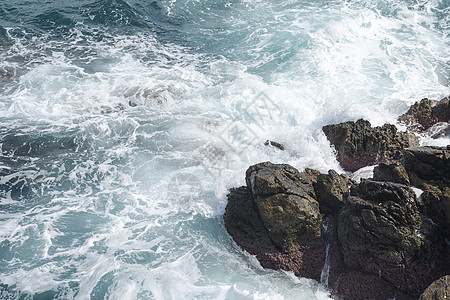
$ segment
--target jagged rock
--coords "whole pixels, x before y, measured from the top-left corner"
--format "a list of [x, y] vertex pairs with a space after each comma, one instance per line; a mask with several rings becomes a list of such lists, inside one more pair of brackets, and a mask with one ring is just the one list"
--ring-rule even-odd
[[305, 173], [301, 174], [298, 170], [288, 165], [275, 165], [267, 162], [251, 166], [246, 173], [246, 182], [251, 191], [262, 221], [268, 231], [268, 235], [277, 247], [284, 250], [294, 247], [295, 245], [312, 244], [321, 244], [321, 224], [322, 220], [319, 209], [319, 205], [315, 199], [315, 193], [311, 180]]
[[279, 149], [280, 150], [284, 151], [285, 149], [284, 145], [280, 143], [274, 141], [270, 141], [268, 140], [263, 144], [267, 146], [270, 145]]
[[400, 163], [387, 164], [385, 163], [381, 163], [374, 168], [373, 179], [377, 181], [383, 181], [403, 184], [408, 185], [410, 184], [409, 177], [404, 166]]
[[246, 181], [247, 187], [251, 190], [254, 197], [259, 196], [264, 196], [273, 195], [278, 193], [291, 194], [301, 196], [307, 196], [311, 198], [315, 198], [315, 191], [310, 177], [305, 173], [300, 173], [298, 170], [291, 166], [286, 164], [273, 164], [270, 162], [264, 162], [249, 167], [246, 172]]
[[412, 297], [400, 291], [388, 281], [374, 274], [368, 274], [355, 271], [349, 271], [341, 275], [335, 287], [335, 292], [338, 296], [338, 299], [349, 300], [381, 299], [386, 300], [390, 299], [403, 300], [411, 300]]
[[364, 261], [353, 261], [352, 254], [362, 254], [366, 257], [375, 258], [389, 263], [398, 264], [410, 261], [418, 252], [424, 241], [415, 233], [421, 227], [421, 218], [418, 211], [416, 194], [409, 188], [402, 185], [365, 180], [360, 183], [358, 187], [352, 189], [351, 194], [347, 201], [346, 206], [342, 209], [338, 219], [338, 233], [344, 255], [347, 264], [355, 268], [364, 269]]
[[274, 269], [280, 269], [292, 271], [298, 276], [302, 276], [319, 280], [325, 256], [325, 249], [321, 234], [321, 225], [322, 221], [311, 180], [307, 173], [302, 173], [288, 165], [277, 165], [267, 162], [251, 166], [246, 173], [247, 186], [231, 190], [228, 199], [225, 217], [226, 228], [237, 244], [250, 253], [256, 256], [263, 267]]
[[442, 230], [446, 236], [447, 239], [450, 240], [450, 187], [445, 187], [441, 189], [431, 185], [426, 185], [424, 191], [421, 196], [421, 200], [423, 203], [423, 209], [425, 214], [435, 223], [442, 228]]
[[450, 185], [450, 146], [444, 147], [429, 147], [417, 147], [405, 149], [403, 156], [403, 164], [409, 176], [412, 185], [421, 187], [425, 183], [432, 183], [440, 185]]
[[345, 263], [349, 269], [357, 271], [361, 273], [377, 275], [387, 281], [397, 289], [413, 298], [418, 297], [428, 284], [448, 271], [449, 266], [447, 245], [437, 229], [430, 223], [423, 220], [419, 213], [419, 203], [414, 192], [407, 186], [398, 184], [377, 182], [366, 179], [351, 191], [351, 195], [338, 217], [338, 235]]
[[[295, 275], [320, 280], [330, 288], [334, 294], [343, 299], [417, 299], [427, 286], [439, 277], [447, 274], [450, 267], [449, 246], [445, 241], [443, 233], [448, 223], [450, 190], [449, 186], [431, 187], [423, 192], [420, 203], [411, 187], [403, 184], [365, 180], [358, 184], [333, 171], [323, 175], [309, 168], [303, 173], [288, 165], [277, 165], [267, 162], [251, 166], [246, 173], [246, 187], [231, 190], [225, 216], [225, 225], [237, 244], [256, 257], [263, 267], [292, 271]], [[338, 213], [321, 216], [315, 199], [319, 199], [322, 211], [327, 202], [342, 208]], [[334, 197], [332, 201], [324, 202], [319, 198]], [[326, 260], [328, 268], [323, 267]], [[339, 210], [335, 207], [329, 211]]]
[[450, 299], [450, 275], [446, 275], [433, 282], [423, 293], [420, 297], [419, 300], [441, 300]]
[[347, 175], [343, 174], [339, 175], [335, 170], [331, 170], [326, 174], [322, 174], [317, 177], [317, 182], [315, 186], [315, 189], [320, 208], [321, 213], [328, 214], [334, 214], [339, 212], [344, 205], [346, 197], [350, 190], [350, 186], [355, 183], [349, 179]]
[[392, 163], [400, 161], [402, 157], [402, 149], [417, 145], [417, 138], [412, 134], [405, 132], [399, 132], [394, 125], [386, 124], [381, 127], [372, 127], [370, 122], [361, 119], [356, 122], [348, 122], [324, 126], [322, 129], [330, 142], [337, 152], [337, 159], [344, 169], [354, 172], [362, 167], [382, 162]]
[[450, 98], [447, 97], [437, 102], [433, 100], [426, 98], [423, 99], [419, 102], [414, 103], [407, 112], [399, 117], [398, 120], [403, 123], [407, 125], [408, 129], [412, 130], [421, 131], [426, 130], [435, 124], [439, 122], [450, 122]]

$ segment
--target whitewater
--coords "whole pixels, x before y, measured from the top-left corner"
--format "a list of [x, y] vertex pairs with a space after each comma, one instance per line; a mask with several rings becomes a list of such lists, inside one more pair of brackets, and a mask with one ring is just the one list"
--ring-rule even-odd
[[[325, 125], [364, 118], [376, 126], [393, 122], [413, 103], [425, 97], [438, 100], [450, 94], [450, 0], [303, 0], [264, 1], [260, 0], [81, 0], [41, 1], [0, 0], [0, 299], [333, 299], [323, 284], [285, 272], [263, 269], [256, 259], [238, 247], [226, 231], [223, 220], [229, 188], [245, 185], [245, 170], [252, 164], [264, 161], [290, 164], [300, 170], [309, 167], [325, 172], [332, 168], [343, 172], [321, 128]], [[448, 145], [450, 140], [448, 136], [438, 140], [424, 137], [421, 144]], [[283, 143], [285, 151], [263, 144], [268, 140]]]

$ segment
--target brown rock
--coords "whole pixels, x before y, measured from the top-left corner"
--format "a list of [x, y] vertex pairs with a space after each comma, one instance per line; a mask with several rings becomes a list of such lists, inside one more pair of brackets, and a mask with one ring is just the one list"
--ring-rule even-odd
[[403, 164], [409, 176], [412, 185], [420, 187], [427, 183], [449, 186], [450, 182], [450, 146], [444, 147], [427, 147], [417, 147], [405, 149], [403, 152]]
[[436, 101], [425, 98], [420, 101], [413, 104], [407, 112], [399, 117], [398, 120], [402, 123], [406, 124], [409, 129], [415, 131], [422, 131], [426, 130], [435, 124], [439, 122], [450, 122], [450, 98], [446, 97], [439, 101]]
[[292, 270], [297, 275], [319, 280], [325, 256], [325, 249], [322, 239], [321, 224], [322, 220], [310, 177], [306, 173], [302, 173], [288, 165], [275, 165], [267, 162], [251, 166], [246, 173], [246, 181], [249, 186], [231, 190], [228, 196], [229, 201], [226, 209], [225, 222], [228, 231], [238, 245], [250, 253], [256, 256], [263, 267], [274, 269]]
[[337, 159], [344, 169], [354, 172], [362, 167], [382, 162], [390, 163], [400, 161], [402, 157], [402, 149], [416, 145], [417, 139], [414, 135], [406, 132], [398, 132], [394, 125], [386, 124], [381, 127], [372, 127], [370, 122], [361, 119], [356, 122], [349, 122], [324, 126], [322, 129], [330, 142], [337, 152]]
[[339, 213], [340, 209], [343, 207], [347, 196], [350, 190], [350, 186], [355, 183], [350, 180], [347, 175], [343, 174], [339, 175], [336, 171], [331, 170], [326, 174], [322, 174], [317, 177], [317, 182], [315, 186], [315, 189], [320, 208], [321, 213], [328, 214], [332, 214]]
[[446, 275], [433, 282], [424, 292], [421, 296], [419, 300], [441, 300], [450, 299], [450, 275]]
[[385, 163], [380, 163], [374, 169], [373, 179], [377, 181], [383, 181], [403, 184], [408, 185], [410, 184], [409, 177], [404, 166], [400, 163], [387, 164]]

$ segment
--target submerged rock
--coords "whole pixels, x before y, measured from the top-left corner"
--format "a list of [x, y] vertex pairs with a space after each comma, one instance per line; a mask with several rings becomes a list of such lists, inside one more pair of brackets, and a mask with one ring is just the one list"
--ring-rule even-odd
[[343, 168], [353, 172], [365, 166], [372, 165], [381, 162], [393, 163], [402, 160], [402, 149], [417, 145], [417, 140], [415, 136], [406, 132], [399, 132], [394, 125], [386, 124], [381, 127], [372, 127], [370, 122], [361, 119], [356, 122], [348, 122], [324, 126], [322, 129], [330, 142], [337, 152], [337, 159]]
[[284, 151], [285, 149], [284, 145], [280, 143], [273, 141], [268, 140], [263, 144], [267, 146], [269, 146], [270, 145], [274, 147], [279, 149], [280, 150]]

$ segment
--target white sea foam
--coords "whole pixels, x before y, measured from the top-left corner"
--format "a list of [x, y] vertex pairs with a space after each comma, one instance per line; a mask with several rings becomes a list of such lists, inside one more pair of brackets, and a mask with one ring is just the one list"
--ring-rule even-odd
[[[308, 167], [325, 172], [329, 169], [342, 171], [321, 128], [325, 124], [366, 118], [375, 125], [391, 122], [411, 104], [423, 97], [437, 98], [449, 94], [448, 73], [448, 30], [435, 15], [441, 1], [418, 3], [419, 7], [410, 7], [401, 0], [392, 4], [376, 1], [331, 1], [326, 3], [286, 1], [277, 3], [247, 1], [224, 3], [214, 1], [200, 2], [171, 1], [169, 16], [190, 20], [178, 28], [184, 35], [183, 43], [159, 41], [157, 34], [112, 35], [102, 30], [79, 23], [72, 29], [66, 41], [54, 40], [49, 33], [34, 37], [32, 44], [19, 35], [10, 36], [13, 46], [1, 54], [6, 66], [21, 70], [15, 78], [0, 82], [0, 132], [2, 156], [0, 186], [12, 185], [0, 198], [2, 282], [24, 293], [34, 294], [52, 290], [62, 299], [181, 299], [330, 299], [330, 295], [314, 281], [296, 277], [291, 273], [262, 269], [255, 259], [236, 246], [227, 233], [222, 221], [228, 188], [245, 185], [245, 171], [249, 165], [263, 161], [290, 164], [300, 169]], [[57, 140], [53, 146], [39, 152], [39, 137]], [[283, 143], [286, 151], [263, 145], [267, 139]], [[25, 152], [14, 162], [9, 147]], [[58, 143], [63, 139], [72, 139], [74, 145]], [[25, 63], [14, 62], [10, 57], [21, 57]], [[7, 134], [24, 140], [3, 139]], [[424, 145], [437, 142], [425, 140]]]

